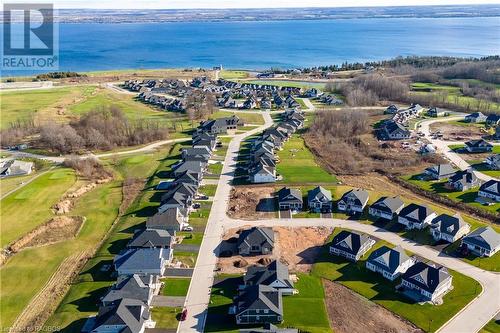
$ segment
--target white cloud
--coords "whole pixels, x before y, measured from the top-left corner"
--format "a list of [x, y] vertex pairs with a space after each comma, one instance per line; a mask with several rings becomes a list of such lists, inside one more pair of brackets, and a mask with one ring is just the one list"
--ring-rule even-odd
[[[267, 8], [314, 7], [350, 7], [355, 6], [359, 7], [370, 6], [394, 6], [417, 5], [429, 5], [476, 4], [480, 3], [489, 4], [500, 4], [500, 0], [394, 0], [290, 0], [216, 0], [120, 0], [52, 0], [57, 8], [83, 8], [106, 9], [170, 9], [193, 8]], [[37, 0], [29, 2], [47, 2], [47, 0]]]

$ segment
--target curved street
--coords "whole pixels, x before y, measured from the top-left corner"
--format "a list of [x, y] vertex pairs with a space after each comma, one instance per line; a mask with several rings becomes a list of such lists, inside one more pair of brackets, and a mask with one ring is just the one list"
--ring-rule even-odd
[[226, 214], [240, 144], [247, 137], [259, 132], [273, 124], [269, 112], [264, 112], [265, 124], [249, 132], [236, 136], [229, 144], [227, 153], [210, 213], [186, 300], [187, 319], [179, 324], [177, 331], [181, 333], [192, 332], [203, 332], [207, 314], [211, 289], [214, 279], [218, 253], [218, 248], [225, 230], [246, 225], [281, 226], [317, 226], [344, 227], [363, 232], [392, 243], [412, 252], [477, 280], [483, 287], [483, 292], [443, 326], [439, 329], [440, 333], [476, 333], [500, 311], [500, 274], [483, 270], [430, 248], [374, 226], [353, 221], [334, 219], [295, 218], [291, 220], [272, 219], [252, 222], [231, 219]]

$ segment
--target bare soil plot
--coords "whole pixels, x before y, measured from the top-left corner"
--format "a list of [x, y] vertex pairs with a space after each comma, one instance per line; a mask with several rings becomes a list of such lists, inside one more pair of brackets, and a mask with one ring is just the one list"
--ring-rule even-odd
[[325, 292], [325, 301], [331, 325], [334, 331], [338, 333], [378, 333], [382, 332], [391, 333], [418, 333], [423, 331], [412, 324], [384, 308], [355, 293], [342, 285], [328, 280], [323, 280]]
[[479, 139], [486, 134], [480, 127], [476, 126], [462, 126], [458, 125], [448, 122], [438, 122], [430, 125], [430, 130], [433, 132], [440, 131], [443, 135], [443, 140], [457, 141]]
[[276, 207], [276, 203], [273, 195], [276, 190], [272, 187], [263, 187], [259, 186], [255, 187], [251, 187], [245, 186], [246, 187], [236, 186], [231, 191], [227, 214], [231, 217], [237, 219], [253, 220], [271, 218], [275, 216]]
[[[237, 273], [241, 274], [246, 272], [247, 267], [251, 265], [264, 265], [274, 259], [278, 259], [287, 264], [291, 272], [309, 272], [320, 252], [322, 246], [333, 230], [332, 228], [322, 227], [310, 227], [296, 228], [278, 227], [274, 228], [275, 234], [275, 247], [272, 255], [250, 256], [244, 256], [234, 255], [230, 257], [220, 257], [218, 263], [221, 273], [233, 274]], [[236, 251], [236, 242], [224, 242], [221, 246], [221, 251]], [[223, 238], [224, 241], [238, 236], [237, 232], [242, 229], [232, 229], [227, 232]]]

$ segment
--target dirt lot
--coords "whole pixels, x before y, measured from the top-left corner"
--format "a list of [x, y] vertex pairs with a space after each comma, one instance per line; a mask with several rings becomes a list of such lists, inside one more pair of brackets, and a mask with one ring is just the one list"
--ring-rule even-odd
[[481, 131], [481, 128], [474, 126], [463, 126], [455, 125], [452, 123], [442, 122], [438, 122], [430, 125], [431, 132], [441, 131], [444, 140], [457, 141], [476, 139], [479, 139], [487, 133]]
[[[320, 252], [322, 246], [333, 230], [332, 228], [320, 227], [290, 228], [282, 227], [274, 228], [275, 234], [275, 248], [272, 255], [264, 256], [260, 256], [244, 257], [236, 255], [226, 258], [219, 258], [219, 266], [221, 269], [221, 273], [245, 273], [247, 265], [262, 264], [271, 259], [278, 259], [287, 264], [291, 272], [308, 272]], [[236, 243], [230, 243], [224, 242], [221, 251], [230, 250], [235, 251], [236, 247]], [[232, 229], [227, 232], [223, 238], [225, 240], [238, 236], [237, 233], [238, 229]], [[235, 262], [243, 261], [247, 264], [243, 267], [235, 267]]]
[[338, 333], [411, 333], [424, 332], [412, 324], [382, 307], [349, 290], [348, 288], [334, 282], [327, 280], [323, 280], [325, 291], [325, 300], [329, 317], [333, 330]]
[[271, 218], [275, 216], [276, 206], [275, 200], [273, 196], [275, 189], [272, 187], [245, 187], [237, 186], [232, 189], [227, 214], [231, 217], [237, 219], [251, 220]]

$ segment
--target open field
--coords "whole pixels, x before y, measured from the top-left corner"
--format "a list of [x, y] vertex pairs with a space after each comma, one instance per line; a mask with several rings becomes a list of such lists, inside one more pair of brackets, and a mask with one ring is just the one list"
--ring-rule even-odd
[[33, 119], [37, 119], [51, 121], [55, 121], [50, 117], [57, 114], [57, 110], [62, 108], [77, 101], [84, 99], [92, 94], [95, 89], [95, 86], [77, 86], [73, 87], [69, 87], [40, 90], [1, 92], [0, 95], [2, 102], [2, 115], [0, 125], [1, 130], [8, 127], [12, 123], [18, 120], [23, 121]]
[[260, 125], [264, 124], [264, 120], [261, 114], [253, 112], [247, 112], [249, 113], [242, 112], [234, 113], [230, 111], [218, 111], [213, 114], [209, 117], [212, 119], [224, 117], [229, 117], [235, 114], [243, 121], [245, 125], [248, 124], [253, 124]]
[[278, 152], [279, 162], [276, 167], [277, 173], [283, 176], [283, 184], [292, 184], [297, 183], [301, 184], [306, 183], [334, 183], [338, 181], [335, 176], [331, 175], [317, 164], [313, 155], [305, 145], [303, 139], [297, 134], [293, 134], [289, 141], [285, 143], [283, 150]]
[[[426, 304], [422, 305], [415, 303], [396, 292], [395, 287], [398, 282], [391, 282], [385, 279], [381, 275], [368, 271], [364, 265], [371, 252], [383, 245], [392, 245], [385, 242], [379, 241], [373, 247], [361, 260], [356, 263], [349, 262], [344, 259], [329, 254], [327, 245], [323, 248], [323, 252], [317, 263], [313, 266], [312, 273], [315, 276], [335, 281], [342, 284], [365, 297], [405, 318], [426, 331], [434, 332], [482, 291], [479, 283], [468, 277], [452, 271], [454, 289], [444, 296], [444, 304], [437, 306]], [[342, 230], [337, 228], [331, 238]]]
[[305, 89], [313, 87], [319, 89], [324, 89], [325, 83], [317, 82], [304, 81], [292, 80], [283, 80], [275, 79], [277, 80], [272, 79], [262, 80], [257, 79], [255, 80], [245, 80], [240, 82], [245, 83], [265, 85], [269, 85], [282, 86], [292, 87], [305, 88]]
[[76, 179], [75, 174], [72, 170], [59, 168], [48, 172], [24, 187], [8, 196], [2, 200], [0, 210], [1, 221], [0, 225], [2, 232], [1, 246], [4, 247], [37, 226], [47, 221], [52, 215], [51, 208], [74, 183]]
[[235, 79], [243, 79], [248, 77], [249, 75], [250, 74], [246, 71], [228, 70], [221, 70], [219, 74], [220, 77], [228, 80]]

